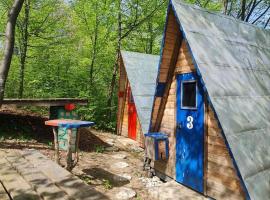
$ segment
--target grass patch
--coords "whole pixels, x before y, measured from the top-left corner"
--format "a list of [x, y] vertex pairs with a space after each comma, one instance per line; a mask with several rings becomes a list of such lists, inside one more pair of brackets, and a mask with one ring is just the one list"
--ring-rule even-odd
[[111, 182], [109, 182], [111, 181], [107, 179], [103, 179], [103, 185], [105, 189], [107, 189], [108, 190], [113, 188], [111, 187], [113, 187]]
[[80, 175], [82, 176], [79, 176], [79, 178], [89, 185], [91, 185], [92, 182], [90, 181], [93, 180], [89, 177], [84, 175]]
[[12, 127], [4, 126], [6, 127], [0, 126], [0, 141], [9, 140], [16, 140], [25, 142], [28, 141], [33, 140], [34, 138], [33, 134], [31, 133], [31, 129], [27, 127], [21, 127], [19, 128], [15, 126], [16, 127]]
[[105, 151], [105, 147], [104, 146], [96, 145], [95, 146], [95, 152], [98, 153], [103, 153]]

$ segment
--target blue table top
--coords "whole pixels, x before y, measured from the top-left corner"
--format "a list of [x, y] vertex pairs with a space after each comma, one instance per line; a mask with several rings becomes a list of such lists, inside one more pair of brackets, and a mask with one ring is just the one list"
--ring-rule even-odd
[[58, 120], [50, 120], [45, 122], [46, 125], [52, 126], [56, 126], [66, 128], [73, 128], [88, 127], [92, 126], [96, 123], [88, 121], [74, 120], [64, 119], [60, 119]]

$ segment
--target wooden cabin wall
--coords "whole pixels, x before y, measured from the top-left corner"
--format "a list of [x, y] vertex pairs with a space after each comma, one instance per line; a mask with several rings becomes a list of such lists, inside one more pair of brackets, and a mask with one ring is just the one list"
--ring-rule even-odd
[[124, 112], [126, 109], [126, 88], [128, 80], [127, 79], [127, 74], [125, 70], [122, 58], [120, 56], [119, 62], [118, 60], [119, 72], [119, 77], [118, 102], [117, 122], [117, 134], [119, 135], [124, 134], [126, 133], [122, 133], [123, 127], [127, 126], [126, 125], [126, 119], [124, 119], [125, 114]]
[[[162, 173], [163, 173], [170, 177], [175, 179], [175, 165], [176, 157], [175, 152], [176, 140], [175, 136], [176, 132], [176, 95], [177, 85], [176, 76], [174, 76], [172, 83], [170, 87], [169, 94], [166, 104], [160, 127], [159, 131], [165, 133], [169, 135], [169, 157], [168, 161], [156, 161], [155, 164], [155, 169]], [[183, 41], [180, 48], [179, 53], [176, 64], [175, 70], [175, 74], [192, 72], [196, 70], [195, 69], [185, 41]]]
[[154, 164], [154, 168], [160, 172], [174, 179], [175, 179], [175, 162], [176, 154], [175, 156], [176, 140], [175, 136], [176, 118], [176, 81], [175, 76], [170, 87], [169, 95], [165, 108], [164, 113], [159, 131], [165, 133], [169, 135], [169, 159], [166, 161], [160, 160], [162, 161], [156, 161]]
[[[127, 137], [128, 137], [128, 95], [126, 95], [125, 99], [123, 116], [123, 120], [121, 130], [121, 135]], [[137, 112], [136, 129], [136, 142], [137, 140], [142, 148], [144, 145], [144, 138], [140, 123], [139, 117]], [[129, 86], [129, 82], [127, 85], [127, 89]], [[126, 88], [126, 93], [128, 92]]]
[[138, 141], [140, 146], [140, 147], [144, 148], [144, 137], [141, 126], [140, 121], [138, 117], [138, 112], [137, 114], [137, 118], [136, 133], [136, 141]]
[[[173, 13], [172, 9], [169, 10], [168, 17], [167, 28], [165, 34], [164, 46], [163, 48], [161, 65], [160, 66], [160, 72], [158, 80], [158, 82], [164, 83], [167, 81], [168, 71], [172, 58], [174, 47], [177, 40], [177, 35], [180, 35], [179, 26]], [[151, 120], [151, 130], [153, 131], [157, 117], [160, 104], [161, 100], [161, 97], [157, 97], [154, 99], [153, 110]]]
[[[122, 120], [121, 133], [122, 136], [128, 137], [128, 96], [126, 93], [125, 97], [124, 102], [124, 107]], [[125, 91], [126, 92], [127, 94], [127, 91]]]
[[[119, 92], [123, 92], [121, 93], [125, 94], [118, 98], [118, 103], [117, 128], [117, 132], [118, 134], [123, 136], [128, 137], [128, 92], [127, 90], [129, 86], [129, 82], [127, 76], [122, 60], [120, 60], [119, 65], [119, 72], [120, 70], [119, 79]], [[144, 147], [144, 138], [139, 119], [137, 113], [136, 136], [136, 141], [138, 141], [141, 147]]]
[[[244, 199], [244, 195], [237, 175], [227, 148], [220, 129], [218, 127], [217, 122], [211, 109], [207, 107], [205, 115], [206, 132], [205, 143], [205, 194], [216, 199]], [[164, 133], [169, 134], [169, 159], [166, 161], [155, 161], [155, 169], [174, 179], [175, 179], [175, 166], [176, 154], [175, 150], [176, 142], [176, 111], [177, 113], [176, 104], [176, 93], [177, 87], [176, 76], [175, 76], [170, 87], [169, 95], [166, 104], [159, 131]], [[195, 72], [195, 70], [189, 50], [185, 41], [183, 41], [180, 50], [175, 70], [175, 74], [180, 74], [192, 72]]]
[[206, 118], [207, 134], [207, 151], [206, 156], [207, 160], [206, 173], [206, 193], [207, 195], [216, 199], [245, 199], [244, 193], [242, 189], [240, 181], [238, 177], [228, 150], [225, 144], [225, 142], [220, 129], [218, 125], [217, 121], [211, 108], [208, 105], [207, 110]]

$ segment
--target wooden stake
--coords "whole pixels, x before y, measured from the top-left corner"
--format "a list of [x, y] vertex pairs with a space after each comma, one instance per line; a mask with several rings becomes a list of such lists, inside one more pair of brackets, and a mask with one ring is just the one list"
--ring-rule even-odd
[[60, 164], [59, 157], [59, 146], [58, 135], [57, 128], [55, 127], [53, 127], [54, 138], [54, 142], [55, 156], [55, 160], [57, 164]]

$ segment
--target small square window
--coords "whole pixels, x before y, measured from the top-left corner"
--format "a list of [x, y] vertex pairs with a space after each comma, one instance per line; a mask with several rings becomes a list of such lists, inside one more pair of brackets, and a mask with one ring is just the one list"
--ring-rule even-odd
[[181, 104], [181, 108], [188, 109], [196, 109], [197, 105], [196, 94], [196, 90], [197, 86], [196, 81], [184, 81], [186, 82], [182, 82], [182, 87]]

